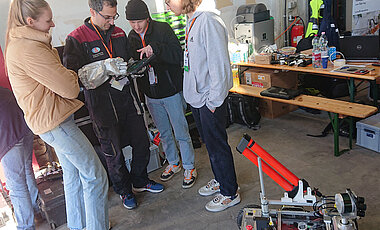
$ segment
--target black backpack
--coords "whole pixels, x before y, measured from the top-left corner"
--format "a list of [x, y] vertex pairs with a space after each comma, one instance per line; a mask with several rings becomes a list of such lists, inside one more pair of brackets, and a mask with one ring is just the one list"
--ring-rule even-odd
[[312, 33], [306, 38], [302, 38], [298, 43], [296, 47], [296, 53], [300, 53], [302, 51], [306, 50], [311, 49], [313, 48], [312, 43], [312, 39], [313, 39], [315, 35], [316, 34]]
[[[316, 75], [309, 74], [305, 74], [300, 77], [301, 86], [299, 87], [304, 89], [309, 88], [313, 88], [319, 90], [322, 95], [328, 98], [332, 98], [332, 99], [340, 97], [348, 96], [349, 94], [349, 90], [348, 83], [346, 79], [341, 79], [326, 77], [324, 77]], [[304, 94], [309, 94], [306, 92], [304, 92]]]
[[261, 116], [257, 108], [258, 103], [257, 102], [257, 98], [253, 97], [234, 93], [230, 93], [227, 98], [228, 120], [228, 125], [233, 123], [237, 123], [245, 125], [250, 128], [255, 129], [259, 128], [258, 124], [261, 118]]

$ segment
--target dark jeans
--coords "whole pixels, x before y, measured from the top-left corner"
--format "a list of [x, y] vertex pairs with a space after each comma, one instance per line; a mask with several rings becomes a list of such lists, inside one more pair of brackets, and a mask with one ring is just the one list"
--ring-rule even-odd
[[[118, 119], [117, 123], [110, 126], [105, 126], [93, 121], [95, 134], [97, 135], [102, 151], [105, 156], [107, 164], [109, 176], [112, 182], [114, 190], [117, 194], [124, 195], [122, 194], [132, 193], [132, 184], [136, 187], [144, 187], [149, 181], [147, 170], [147, 166], [150, 158], [149, 141], [142, 114], [138, 116], [134, 101], [129, 91], [130, 90], [123, 90], [123, 92], [111, 93]], [[133, 148], [132, 153], [131, 173], [128, 171], [125, 164], [125, 159], [121, 149], [129, 144]], [[118, 94], [116, 98], [114, 94]]]
[[233, 158], [230, 146], [227, 141], [226, 124], [226, 114], [227, 112], [226, 102], [216, 109], [213, 114], [205, 105], [200, 108], [191, 107], [192, 112], [200, 135], [205, 144], [208, 151], [211, 165], [215, 178], [220, 184], [221, 194], [227, 196], [235, 195], [238, 187], [236, 177]]

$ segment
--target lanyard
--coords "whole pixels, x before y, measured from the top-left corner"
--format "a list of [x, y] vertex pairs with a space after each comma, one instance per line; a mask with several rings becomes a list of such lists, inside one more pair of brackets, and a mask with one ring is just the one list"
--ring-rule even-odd
[[197, 17], [195, 17], [192, 21], [188, 30], [186, 30], [185, 41], [186, 46], [186, 50], [187, 50], [188, 38], [188, 34], [189, 34], [192, 27]]
[[143, 47], [146, 47], [145, 38], [146, 33], [149, 26], [149, 22], [148, 21], [147, 26], [144, 32], [144, 37], [141, 37], [140, 33], [139, 35], [142, 41]]
[[112, 41], [110, 38], [110, 51], [108, 48], [100, 33], [96, 27], [93, 23], [92, 19], [90, 19], [92, 25], [95, 29], [105, 48], [111, 59], [112, 57]]

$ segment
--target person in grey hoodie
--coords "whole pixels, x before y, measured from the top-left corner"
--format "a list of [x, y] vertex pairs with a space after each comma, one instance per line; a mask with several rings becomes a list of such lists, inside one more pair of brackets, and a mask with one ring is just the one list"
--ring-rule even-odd
[[214, 0], [166, 0], [166, 4], [176, 15], [187, 14], [186, 43], [184, 54], [184, 78], [183, 91], [186, 102], [190, 104], [197, 127], [202, 139], [205, 143], [208, 151], [212, 169], [215, 177], [204, 186], [198, 190], [199, 194], [205, 196], [220, 192], [213, 200], [207, 203], [205, 207], [209, 211], [216, 212], [224, 210], [239, 203], [240, 201], [233, 158], [230, 146], [227, 141], [226, 125], [226, 100], [229, 90], [232, 86], [232, 74], [228, 51], [228, 37], [226, 28], [216, 9]]

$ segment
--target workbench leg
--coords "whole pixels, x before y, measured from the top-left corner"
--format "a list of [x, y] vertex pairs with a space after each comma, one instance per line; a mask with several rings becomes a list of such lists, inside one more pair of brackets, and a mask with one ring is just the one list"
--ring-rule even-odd
[[349, 81], [349, 87], [350, 101], [353, 102], [354, 102], [355, 98], [355, 89], [354, 78], [350, 78]]
[[352, 149], [353, 132], [354, 130], [354, 121], [353, 117], [349, 117], [348, 120], [349, 118], [349, 148]]
[[331, 117], [330, 113], [329, 113], [332, 124], [334, 136], [334, 156], [339, 156], [339, 124], [338, 115], [337, 113], [333, 113], [333, 117], [331, 119]]
[[[354, 78], [350, 78], [349, 87], [350, 100], [351, 102], [355, 102], [355, 89]], [[353, 129], [353, 122], [354, 122], [352, 117], [350, 117], [349, 120], [349, 148], [352, 149]], [[338, 131], [338, 136], [339, 134], [339, 129]]]
[[[341, 151], [339, 151], [339, 122], [338, 115], [337, 113], [333, 113], [328, 112], [329, 117], [332, 124], [333, 131], [334, 133], [334, 156], [339, 156], [349, 151], [349, 149], [345, 149]], [[331, 113], [332, 114], [334, 115], [332, 117]], [[351, 133], [352, 135], [352, 132]]]
[[378, 89], [378, 85], [376, 84], [376, 80], [372, 80], [374, 81], [370, 81], [370, 88], [371, 88], [370, 92], [372, 92], [372, 97], [374, 101], [374, 106], [377, 107], [378, 107], [378, 98], [379, 100], [378, 95], [379, 97], [378, 93], [379, 95]]

